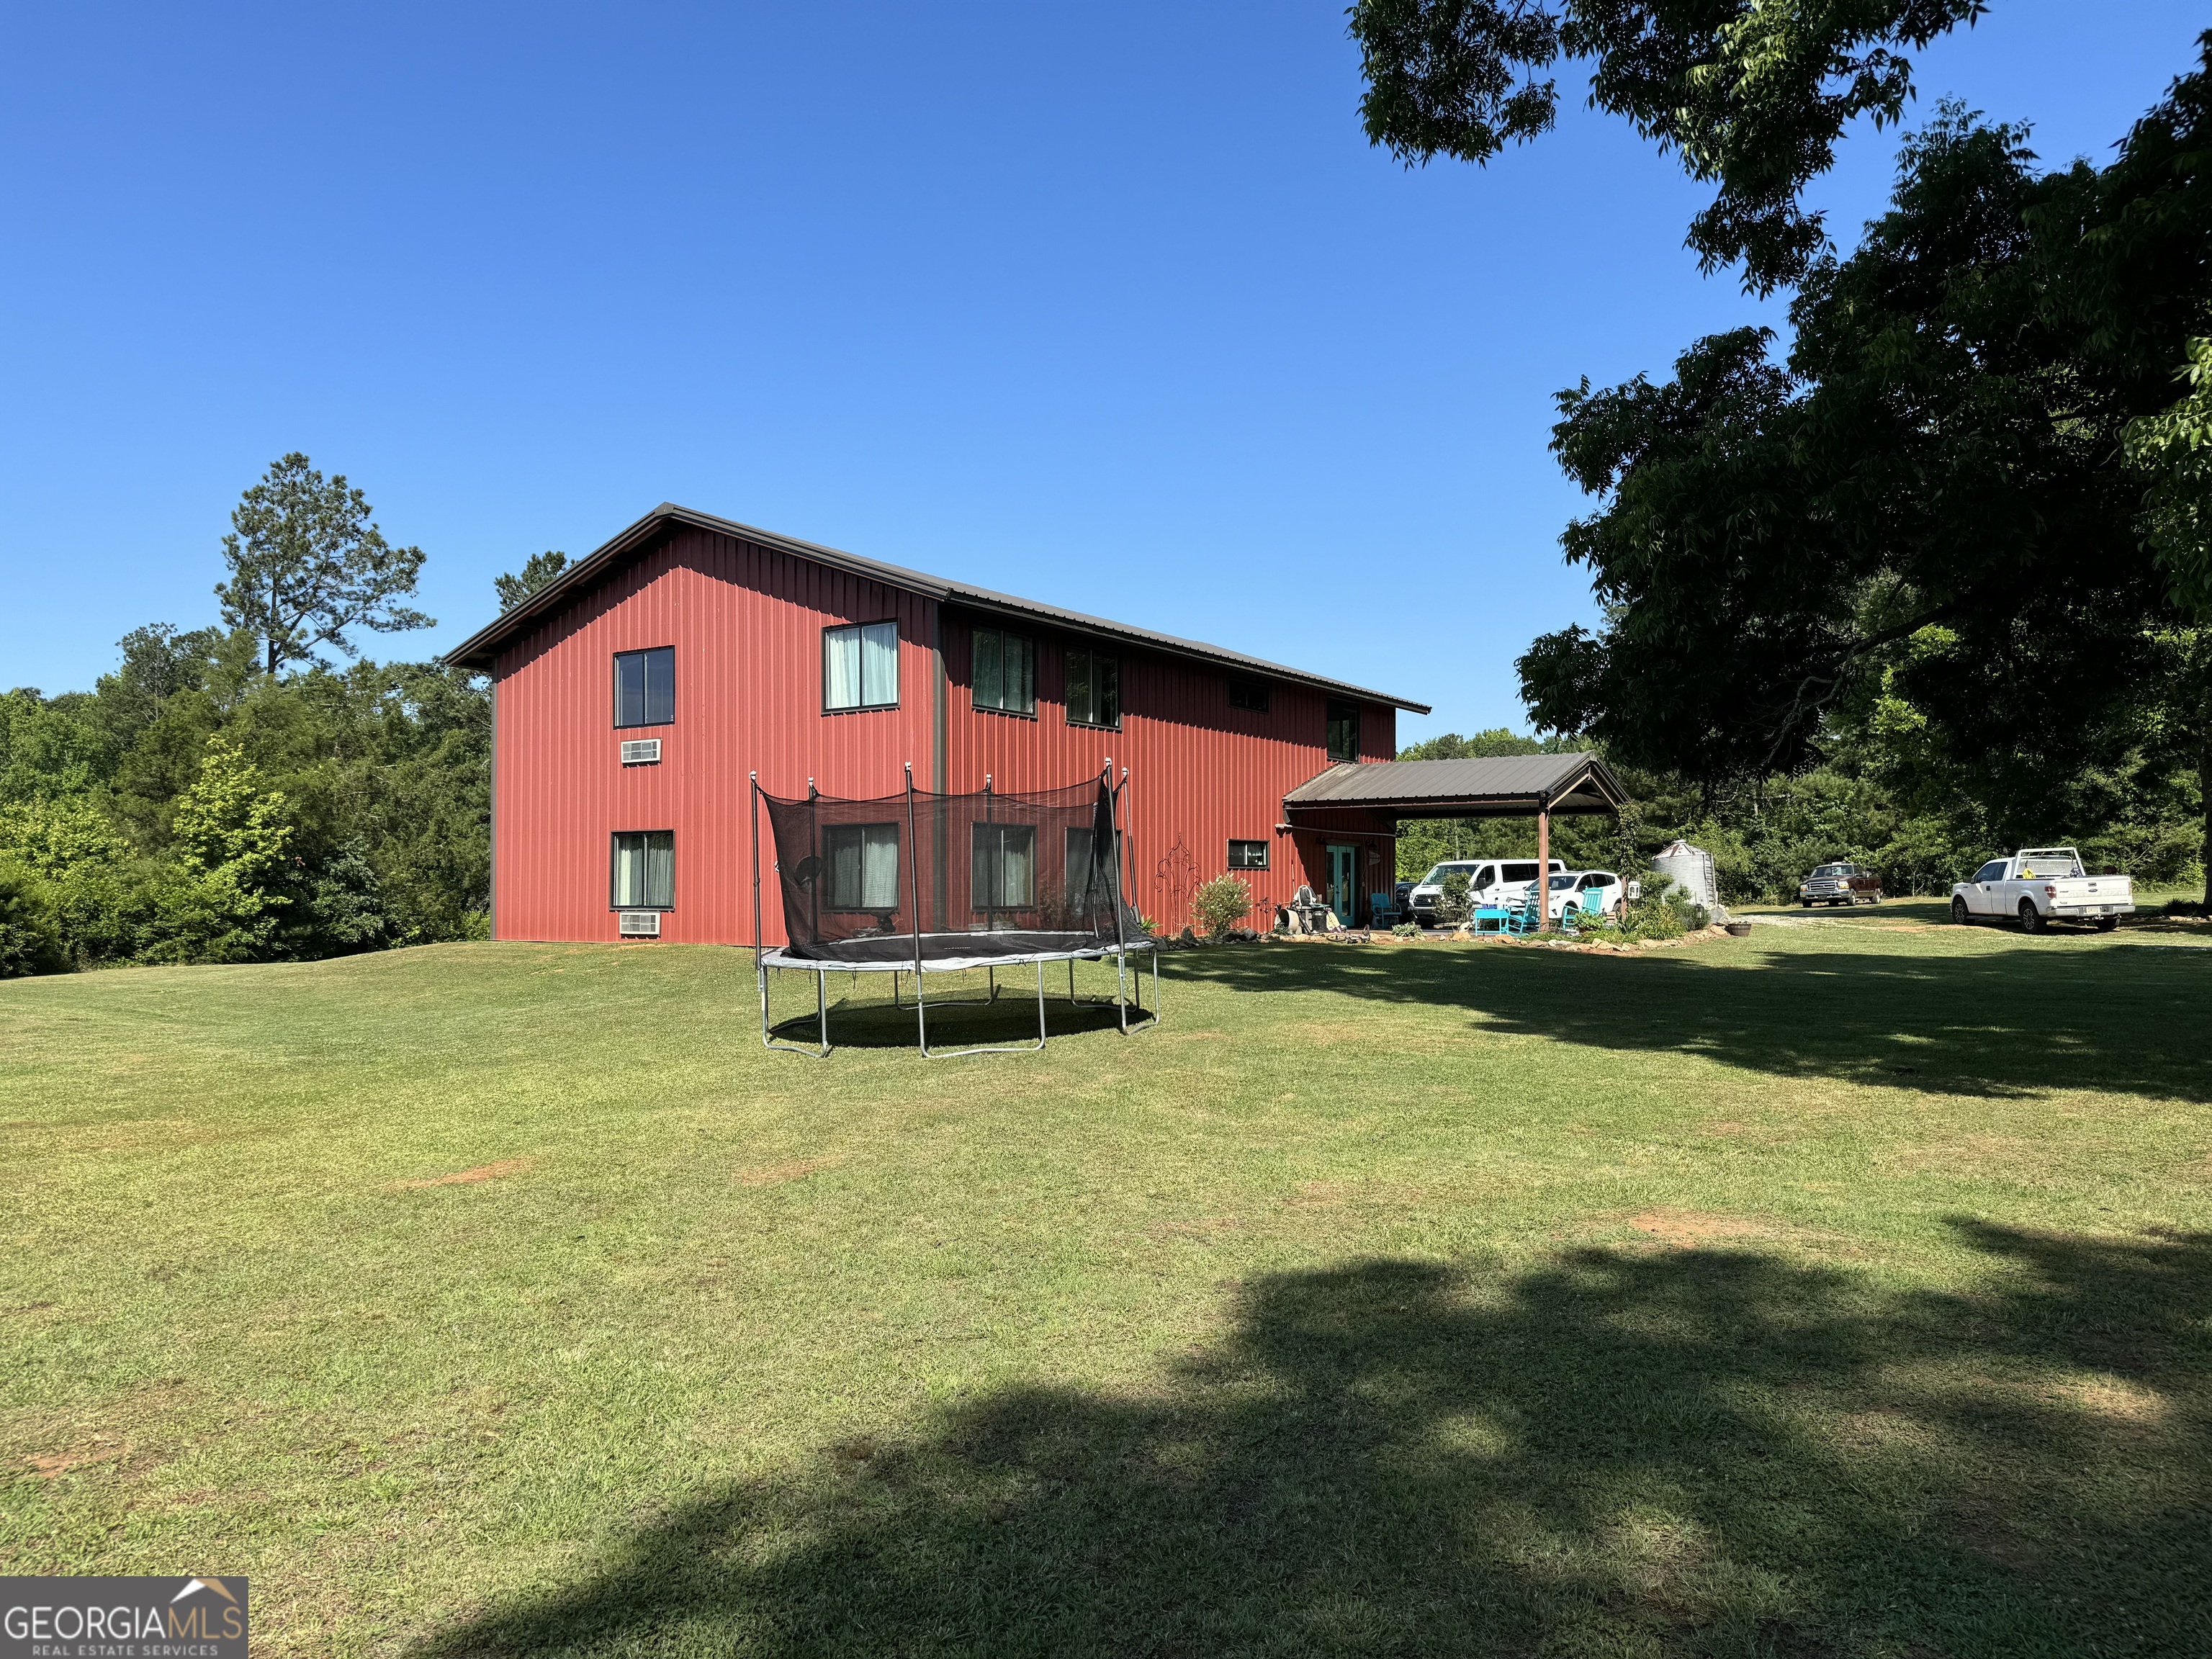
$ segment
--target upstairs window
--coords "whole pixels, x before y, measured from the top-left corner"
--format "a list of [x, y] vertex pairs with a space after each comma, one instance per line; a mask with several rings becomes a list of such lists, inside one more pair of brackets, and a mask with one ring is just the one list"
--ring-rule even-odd
[[1066, 654], [1066, 715], [1067, 724], [1118, 728], [1120, 717], [1117, 659], [1112, 656], [1086, 649], [1070, 649]]
[[823, 902], [831, 911], [896, 912], [899, 905], [900, 844], [899, 827], [895, 822], [828, 827], [823, 833], [825, 869]]
[[829, 711], [896, 707], [898, 700], [897, 668], [898, 634], [895, 621], [834, 627], [824, 629], [823, 708]]
[[1228, 866], [1231, 870], [1265, 870], [1268, 868], [1269, 842], [1260, 840], [1231, 840], [1228, 843]]
[[971, 904], [977, 910], [1030, 908], [1035, 903], [1036, 830], [1033, 825], [979, 823], [973, 825], [971, 845]]
[[1230, 708], [1264, 714], [1270, 711], [1270, 687], [1263, 681], [1232, 677], [1228, 679], [1228, 701]]
[[978, 628], [973, 630], [972, 700], [974, 707], [1024, 715], [1035, 715], [1035, 641], [1025, 636], [996, 629]]
[[1357, 704], [1331, 699], [1327, 705], [1326, 743], [1328, 759], [1336, 762], [1357, 761], [1359, 751], [1359, 713]]
[[615, 653], [614, 658], [614, 724], [617, 728], [665, 725], [673, 722], [675, 694], [672, 647]]
[[617, 909], [673, 909], [673, 836], [672, 831], [647, 832], [617, 832], [612, 838], [611, 908]]

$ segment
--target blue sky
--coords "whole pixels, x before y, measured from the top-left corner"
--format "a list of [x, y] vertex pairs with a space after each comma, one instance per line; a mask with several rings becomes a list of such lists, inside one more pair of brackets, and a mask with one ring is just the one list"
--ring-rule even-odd
[[[276, 454], [298, 447], [365, 489], [390, 537], [424, 547], [429, 633], [371, 641], [377, 654], [430, 655], [489, 619], [492, 578], [544, 547], [582, 553], [664, 498], [893, 561], [1226, 644], [1437, 704], [1401, 736], [1522, 722], [1511, 660], [1533, 635], [1589, 616], [1585, 581], [1559, 562], [1558, 531], [1583, 505], [1544, 449], [1557, 387], [1659, 373], [1697, 335], [1779, 314], [1696, 269], [1681, 236], [1703, 194], [1621, 125], [1571, 107], [1555, 135], [1491, 165], [1407, 171], [1364, 143], [1356, 58], [1336, 0], [1103, 9], [1007, 4], [824, 7], [15, 8], [7, 25], [0, 127], [10, 160], [0, 222], [0, 686], [87, 687], [141, 622], [209, 623], [229, 507]], [[1920, 110], [1946, 94], [2034, 126], [2046, 161], [2102, 153], [2191, 60], [2201, 5], [1995, 0], [1989, 18], [1922, 58]], [[1814, 196], [1844, 234], [1881, 205], [1895, 135], [1858, 134]]]

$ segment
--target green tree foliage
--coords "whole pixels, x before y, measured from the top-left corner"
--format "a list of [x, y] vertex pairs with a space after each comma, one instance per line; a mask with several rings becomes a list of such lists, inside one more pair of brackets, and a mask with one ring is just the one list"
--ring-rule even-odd
[[42, 881], [24, 865], [0, 858], [0, 978], [58, 971], [65, 963], [52, 900]]
[[[1634, 876], [1669, 842], [1682, 836], [1714, 854], [1722, 900], [1732, 903], [1788, 901], [1806, 873], [1820, 863], [1845, 859], [1877, 869], [1891, 895], [1937, 894], [1986, 859], [2009, 849], [1986, 811], [1947, 769], [1932, 773], [1915, 728], [1892, 707], [1893, 730], [1837, 731], [1823, 759], [1799, 773], [1742, 780], [1711, 790], [1686, 775], [1610, 762], [1632, 798], [1620, 814], [1557, 817], [1552, 823], [1552, 853], [1571, 868], [1604, 868]], [[2196, 795], [2173, 774], [2136, 755], [2128, 768], [2092, 769], [2052, 784], [2061, 839], [2077, 842], [2093, 862], [2160, 885], [2184, 878], [2198, 860]], [[1533, 817], [1455, 821], [1408, 821], [1399, 823], [1399, 876], [1414, 880], [1443, 859], [1534, 859], [1537, 836]], [[1505, 754], [1593, 747], [1588, 740], [1489, 732], [1470, 739], [1453, 736], [1425, 744]], [[1410, 748], [1400, 758], [1438, 758]]]
[[548, 550], [531, 556], [519, 574], [502, 574], [495, 580], [495, 592], [502, 611], [512, 610], [555, 580], [568, 566], [567, 556], [560, 550]]
[[325, 480], [304, 453], [284, 454], [244, 495], [232, 514], [233, 532], [222, 539], [231, 579], [215, 588], [227, 626], [250, 633], [264, 643], [264, 671], [273, 677], [289, 665], [317, 659], [319, 648], [326, 645], [350, 659], [358, 654], [347, 630], [400, 631], [434, 625], [432, 618], [398, 602], [414, 592], [424, 556], [419, 547], [392, 548], [373, 521], [371, 506], [342, 474]]
[[2124, 435], [2127, 460], [2149, 480], [2142, 529], [2174, 586], [2176, 602], [2201, 619], [2212, 623], [2212, 337], [2187, 341], [2187, 359], [2179, 376], [2188, 384], [2185, 394], [2169, 409], [2131, 421]]
[[1586, 732], [1625, 763], [1690, 775], [1708, 795], [1821, 764], [1853, 740], [1875, 744], [1871, 776], [1908, 814], [1957, 822], [1972, 799], [1998, 842], [2045, 839], [2086, 823], [2148, 825], [2185, 792], [2203, 821], [2207, 740], [2201, 655], [2173, 594], [2188, 585], [2192, 382], [2177, 404], [2174, 378], [2212, 313], [2212, 80], [2200, 69], [2133, 130], [2112, 165], [2038, 175], [2022, 133], [1949, 108], [1904, 149], [1893, 203], [1850, 258], [1814, 265], [1791, 309], [1796, 339], [1780, 362], [1759, 330], [1714, 336], [1682, 356], [1672, 380], [1565, 392], [1553, 445], [1567, 470], [1602, 506], [1566, 532], [1569, 559], [1589, 566], [1607, 620], [1595, 634], [1572, 628], [1537, 641], [1520, 663], [1524, 694], [1540, 728]]
[[50, 902], [65, 957], [73, 963], [318, 957], [382, 945], [483, 936], [489, 883], [489, 694], [475, 677], [439, 665], [362, 663], [273, 679], [260, 670], [259, 641], [250, 634], [151, 628], [125, 638], [121, 666], [88, 693], [47, 698], [24, 690], [0, 698], [0, 856], [34, 875]]
[[1676, 153], [1692, 178], [1717, 185], [1716, 200], [1693, 219], [1688, 240], [1708, 270], [1741, 260], [1747, 286], [1761, 294], [1802, 277], [1826, 244], [1821, 216], [1799, 205], [1802, 187], [1830, 165], [1838, 137], [1861, 116], [1880, 125], [1899, 119], [1912, 93], [1911, 52], [1984, 12], [1980, 0], [1356, 0], [1347, 13], [1368, 86], [1360, 107], [1368, 137], [1413, 166], [1443, 155], [1480, 163], [1553, 126], [1557, 85], [1547, 74], [1563, 58], [1589, 64], [1591, 106], [1626, 118], [1641, 135]]
[[265, 789], [261, 772], [234, 744], [220, 736], [209, 738], [198, 776], [178, 799], [170, 818], [175, 858], [155, 891], [155, 917], [139, 955], [145, 961], [250, 961], [270, 953], [282, 908], [291, 901], [276, 889], [293, 831], [283, 792]]

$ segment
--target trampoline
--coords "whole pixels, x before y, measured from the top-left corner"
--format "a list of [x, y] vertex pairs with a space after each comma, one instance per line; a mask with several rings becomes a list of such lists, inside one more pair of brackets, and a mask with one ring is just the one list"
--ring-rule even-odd
[[[1011, 793], [943, 794], [915, 789], [909, 764], [902, 794], [865, 799], [826, 797], [778, 798], [751, 778], [757, 978], [765, 1047], [824, 1060], [830, 1055], [830, 977], [890, 975], [891, 1006], [902, 1012], [905, 976], [911, 975], [917, 1044], [927, 1059], [1041, 1052], [1048, 1041], [1047, 968], [1066, 963], [1070, 1006], [1114, 1009], [1124, 1036], [1158, 1023], [1158, 948], [1125, 902], [1123, 808], [1127, 772], [1116, 785], [1109, 765], [1098, 778], [1057, 790]], [[1035, 1041], [932, 1048], [927, 1026], [931, 1009], [997, 1004], [1001, 975], [1034, 968], [1039, 1027]], [[763, 946], [760, 823], [767, 815], [787, 945]], [[771, 1019], [770, 975], [811, 975], [813, 1013]], [[1115, 969], [1114, 997], [1082, 999], [1076, 992], [1076, 963], [1112, 961]], [[984, 996], [930, 999], [930, 978], [982, 970]], [[1152, 956], [1152, 1004], [1147, 1010], [1133, 957]], [[787, 1040], [786, 1029], [812, 1023], [812, 1043]]]

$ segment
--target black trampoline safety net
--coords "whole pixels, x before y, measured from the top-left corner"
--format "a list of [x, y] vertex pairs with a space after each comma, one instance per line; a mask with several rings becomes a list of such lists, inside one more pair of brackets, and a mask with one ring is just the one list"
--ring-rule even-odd
[[1146, 941], [1138, 920], [1121, 905], [1121, 789], [1103, 775], [1085, 783], [1049, 791], [941, 794], [918, 790], [866, 800], [810, 794], [793, 799], [758, 791], [773, 835], [775, 882], [783, 905], [788, 959], [855, 965], [915, 966], [1095, 954]]

